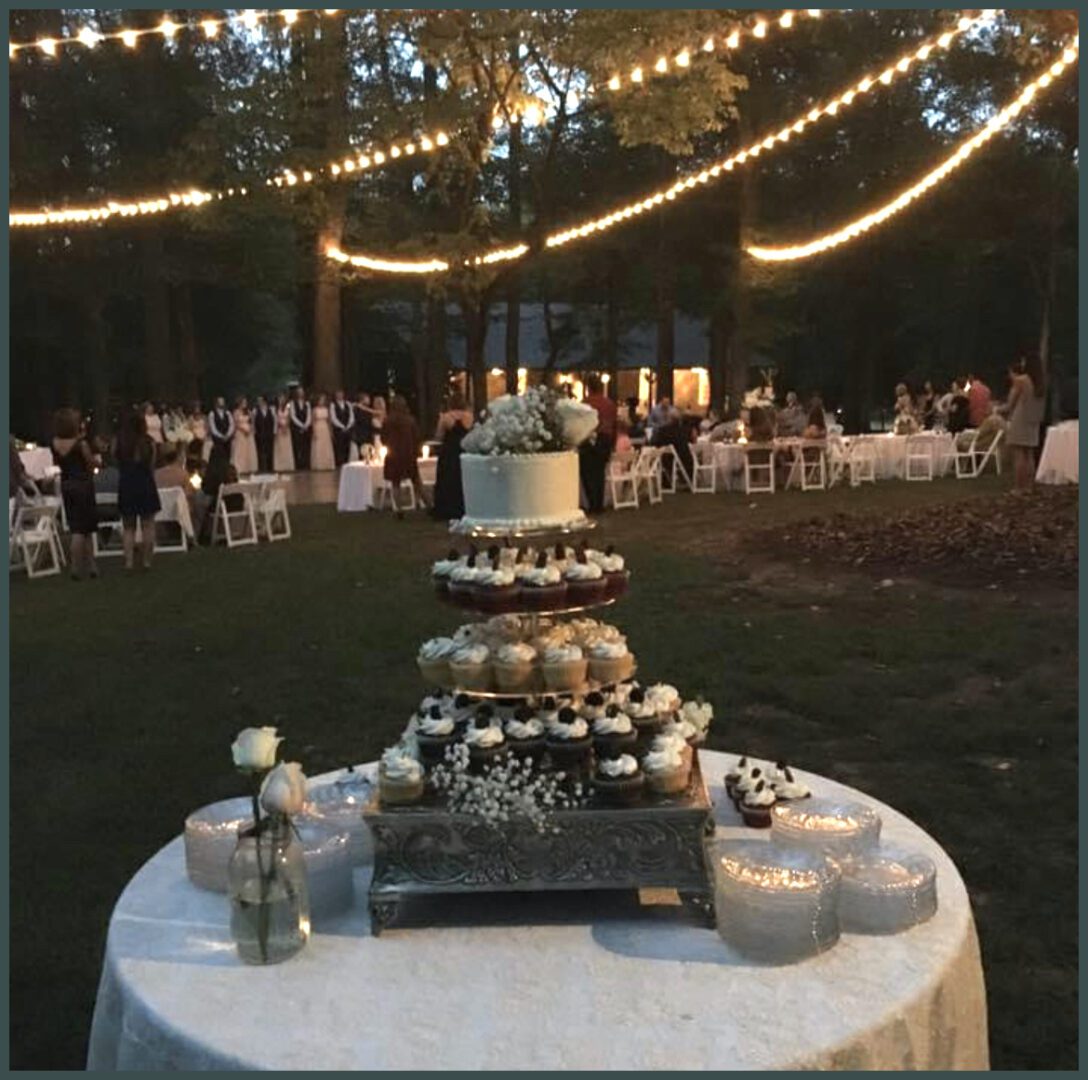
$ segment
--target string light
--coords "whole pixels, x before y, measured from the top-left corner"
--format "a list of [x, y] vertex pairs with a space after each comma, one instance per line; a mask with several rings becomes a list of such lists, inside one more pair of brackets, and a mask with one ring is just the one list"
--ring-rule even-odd
[[809, 258], [849, 242], [879, 226], [930, 191], [966, 162], [972, 155], [1012, 121], [1031, 103], [1040, 88], [1045, 88], [1077, 60], [1078, 48], [1075, 41], [1063, 51], [1061, 59], [1051, 65], [1047, 71], [1025, 87], [1013, 101], [999, 112], [977, 133], [963, 142], [938, 166], [886, 204], [838, 229], [803, 244], [780, 247], [748, 246], [746, 252], [759, 261], [784, 262]]
[[[333, 244], [326, 249], [327, 257], [333, 261], [358, 268], [387, 273], [410, 274], [432, 274], [445, 272], [450, 269], [450, 264], [445, 260], [435, 257], [419, 260], [395, 260], [359, 253], [349, 255]], [[529, 246], [523, 243], [506, 248], [496, 249], [485, 254], [463, 259], [461, 265], [468, 267], [490, 265], [522, 258], [529, 250]]]
[[[105, 41], [114, 40], [134, 49], [140, 36], [159, 34], [166, 40], [172, 40], [179, 32], [201, 30], [207, 40], [217, 37], [220, 29], [228, 25], [232, 18], [225, 16], [178, 24], [166, 16], [157, 27], [143, 29], [127, 28], [103, 34], [85, 26], [72, 36], [53, 39], [47, 38], [32, 42], [9, 43], [9, 59], [16, 58], [20, 52], [37, 49], [52, 57], [58, 48], [76, 45], [91, 49]], [[248, 30], [255, 30], [262, 21], [270, 21], [280, 15], [285, 25], [295, 25], [301, 14], [316, 14], [319, 9], [296, 9], [259, 11], [246, 8], [238, 19]], [[336, 16], [339, 9], [321, 9], [325, 16]]]
[[[115, 217], [124, 218], [159, 214], [180, 207], [197, 208], [215, 199], [220, 199], [224, 197], [222, 192], [216, 193], [195, 189], [183, 192], [126, 202], [111, 200], [99, 206], [67, 208], [63, 210], [34, 212], [15, 211], [9, 214], [9, 225], [13, 227], [34, 227], [79, 224], [105, 221]], [[228, 195], [247, 195], [247, 189], [242, 187], [237, 189], [230, 189]]]
[[[903, 66], [891, 65], [877, 77], [866, 76], [823, 105], [813, 108], [778, 131], [755, 140], [751, 145], [711, 165], [697, 173], [678, 180], [671, 186], [602, 216], [546, 236], [545, 245], [550, 248], [558, 247], [608, 229], [654, 209], [666, 201], [670, 202], [698, 186], [717, 178], [723, 171], [728, 172], [780, 144], [785, 143], [825, 116], [836, 116], [841, 109], [848, 108], [861, 96], [871, 92], [878, 83], [885, 86], [907, 73], [913, 62], [932, 51], [931, 41], [903, 56], [910, 62]], [[965, 31], [960, 24], [950, 32], [953, 40]], [[977, 14], [965, 25], [968, 29], [980, 20], [982, 16]]]

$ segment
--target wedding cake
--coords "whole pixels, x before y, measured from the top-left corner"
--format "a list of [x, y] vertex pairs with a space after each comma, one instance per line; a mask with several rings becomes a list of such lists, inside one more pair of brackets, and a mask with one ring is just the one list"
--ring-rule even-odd
[[594, 408], [558, 396], [545, 389], [535, 387], [519, 397], [505, 395], [490, 404], [486, 419], [471, 430], [464, 440], [461, 466], [466, 515], [452, 526], [456, 531], [519, 532], [540, 529], [576, 529], [586, 522], [580, 506], [579, 462], [575, 448], [594, 433], [598, 421]]

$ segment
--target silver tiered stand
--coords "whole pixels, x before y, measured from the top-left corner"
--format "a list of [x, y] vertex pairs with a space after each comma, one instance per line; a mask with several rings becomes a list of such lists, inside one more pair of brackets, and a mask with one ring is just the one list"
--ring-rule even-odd
[[[556, 810], [543, 833], [526, 820], [489, 824], [472, 815], [450, 813], [443, 796], [428, 790], [422, 802], [411, 806], [383, 807], [376, 789], [362, 812], [374, 839], [374, 868], [368, 900], [373, 935], [394, 923], [403, 900], [476, 893], [512, 893], [660, 888], [674, 889], [704, 917], [712, 915], [712, 889], [708, 881], [704, 852], [705, 838], [713, 833], [712, 809], [696, 752], [688, 790], [670, 797], [649, 796], [634, 807], [615, 807], [598, 804], [592, 797], [580, 807]], [[555, 536], [580, 530], [551, 530], [518, 534], [471, 531], [460, 533], [471, 540]], [[609, 606], [616, 597], [593, 604], [542, 611], [514, 611], [523, 616], [557, 616]], [[455, 692], [482, 699], [540, 696], [471, 691], [455, 688]], [[602, 688], [592, 684], [580, 693]]]

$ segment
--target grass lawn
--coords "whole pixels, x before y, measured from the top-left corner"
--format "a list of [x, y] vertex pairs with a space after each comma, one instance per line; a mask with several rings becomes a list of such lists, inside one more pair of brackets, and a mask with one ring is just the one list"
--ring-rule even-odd
[[[855, 491], [779, 494], [752, 504], [741, 496], [675, 496], [659, 507], [605, 516], [597, 541], [615, 542], [633, 570], [632, 592], [607, 616], [626, 629], [644, 676], [665, 679], [713, 701], [717, 716], [710, 746], [782, 758], [851, 784], [904, 811], [940, 841], [960, 867], [974, 902], [986, 970], [994, 1068], [1075, 1068], [1077, 1063], [1077, 699], [1075, 582], [1046, 584], [1026, 577], [956, 586], [912, 566], [897, 574], [841, 567], [799, 551], [771, 556], [741, 543], [746, 533], [840, 510], [868, 517], [928, 504], [940, 529], [940, 508], [953, 500], [1003, 498], [1000, 480], [882, 485]], [[419, 517], [400, 521], [387, 514], [338, 515], [332, 505], [292, 509], [295, 538], [288, 544], [160, 557], [150, 574], [129, 577], [111, 560], [99, 582], [11, 581], [12, 1067], [82, 1068], [109, 912], [129, 877], [181, 827], [190, 809], [242, 791], [228, 748], [239, 727], [275, 723], [287, 737], [283, 752], [313, 773], [372, 757], [400, 731], [421, 692], [414, 657], [417, 643], [462, 621], [432, 600], [429, 563], [449, 546], [444, 528]]]

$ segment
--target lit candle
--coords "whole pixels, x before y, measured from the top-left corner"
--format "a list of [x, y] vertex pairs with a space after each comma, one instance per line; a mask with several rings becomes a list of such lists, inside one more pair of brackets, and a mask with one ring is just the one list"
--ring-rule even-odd
[[426, 459], [430, 457], [430, 445], [424, 444], [422, 448], [422, 458]]

